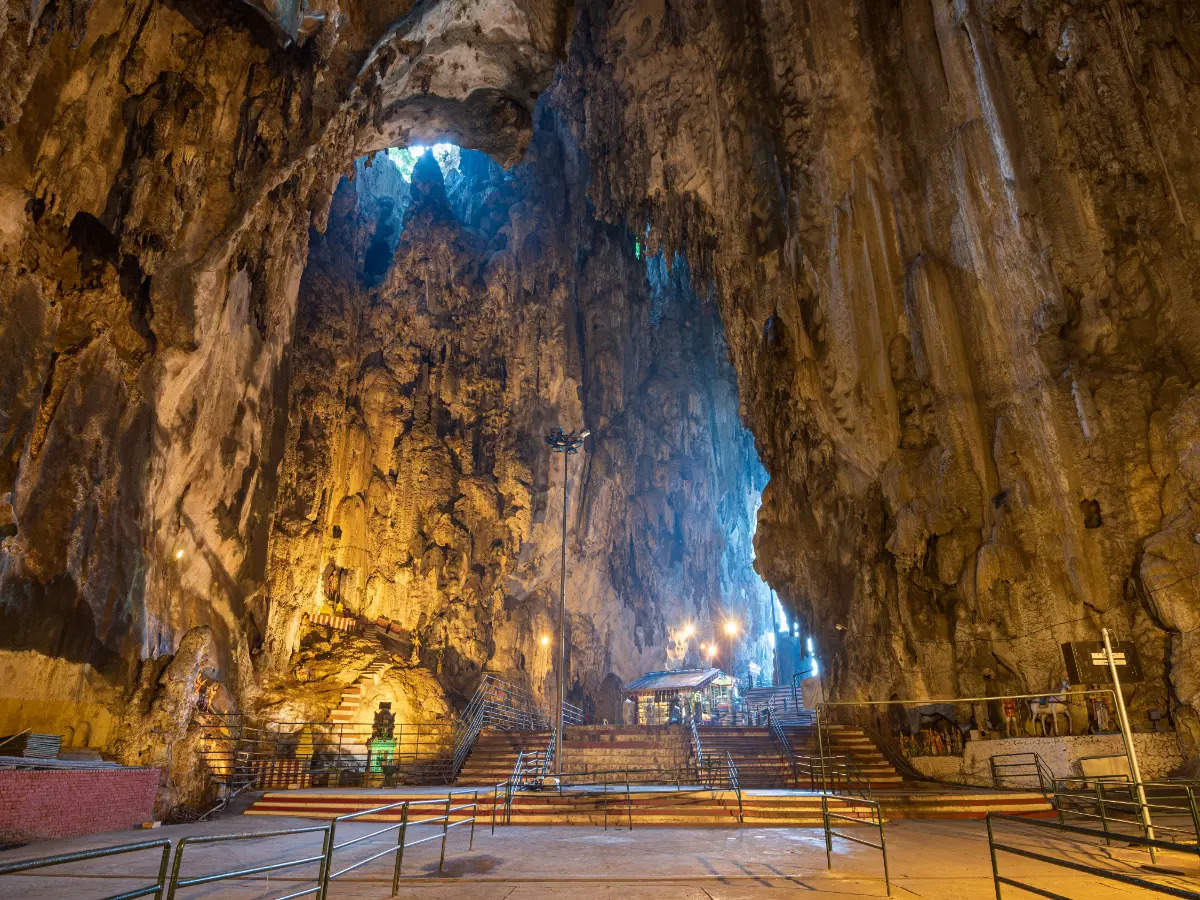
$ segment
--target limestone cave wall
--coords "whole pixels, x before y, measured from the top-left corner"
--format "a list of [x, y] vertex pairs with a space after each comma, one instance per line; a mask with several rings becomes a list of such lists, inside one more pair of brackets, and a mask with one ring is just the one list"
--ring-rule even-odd
[[890, 3], [771, 0], [749, 3], [617, 1], [584, 5], [556, 97], [593, 161], [592, 195], [603, 218], [649, 228], [651, 245], [685, 253], [699, 276], [713, 278], [738, 377], [744, 414], [770, 476], [759, 518], [758, 568], [813, 635], [833, 694], [849, 699], [977, 694], [1054, 687], [1064, 673], [1057, 642], [1096, 638], [1101, 625], [1139, 644], [1149, 678], [1134, 690], [1138, 722], [1147, 707], [1166, 707], [1194, 736], [1200, 700], [1200, 455], [1200, 306], [1196, 278], [1200, 232], [1200, 11], [1191, 3], [910, 2]]
[[196, 702], [198, 677], [218, 678], [233, 708], [253, 684], [269, 621], [265, 577], [278, 465], [286, 432], [287, 363], [311, 225], [322, 229], [334, 188], [356, 157], [385, 145], [446, 137], [486, 150], [508, 164], [519, 157], [530, 132], [533, 105], [565, 40], [566, 6], [549, 0], [453, 3], [309, 2], [306, 22], [272, 20], [296, 5], [217, 0], [14, 0], [0, 4], [0, 567], [0, 733], [32, 726], [134, 762], [170, 763]]

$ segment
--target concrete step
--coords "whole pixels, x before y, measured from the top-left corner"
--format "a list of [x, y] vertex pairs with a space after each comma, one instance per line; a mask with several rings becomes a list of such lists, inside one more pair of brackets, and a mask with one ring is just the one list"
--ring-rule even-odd
[[[738, 825], [738, 805], [736, 793], [724, 789], [683, 792], [634, 790], [627, 800], [623, 792], [615, 791], [606, 796], [573, 792], [518, 792], [513, 798], [510, 823], [548, 825], [603, 824], [606, 798], [610, 828], [631, 817], [635, 825]], [[1055, 813], [1040, 794], [1013, 792], [900, 792], [879, 797], [886, 818], [981, 818], [991, 811], [1050, 817]], [[251, 805], [246, 815], [282, 815], [318, 819], [326, 819], [401, 801], [439, 799], [429, 794], [352, 790], [330, 791], [269, 791]], [[767, 826], [820, 827], [820, 797], [812, 794], [755, 792], [742, 794], [742, 813], [745, 824]], [[481, 822], [491, 820], [493, 795], [481, 792], [476, 809]], [[421, 817], [436, 818], [440, 803], [410, 808], [410, 823]], [[833, 800], [831, 808], [848, 815], [863, 815], [863, 808]], [[363, 819], [383, 822], [400, 820], [400, 809]], [[455, 794], [451, 805], [470, 804], [472, 795]], [[451, 821], [463, 821], [470, 813], [466, 810], [451, 814]]]

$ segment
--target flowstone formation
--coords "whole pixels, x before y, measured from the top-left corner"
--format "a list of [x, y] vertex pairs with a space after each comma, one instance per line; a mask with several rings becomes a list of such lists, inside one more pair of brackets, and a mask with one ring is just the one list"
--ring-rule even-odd
[[595, 162], [591, 193], [603, 218], [652, 226], [651, 244], [684, 251], [700, 275], [714, 278], [748, 421], [769, 474], [757, 540], [759, 569], [812, 630], [833, 692], [843, 699], [1043, 691], [1062, 677], [1059, 641], [1095, 638], [1102, 624], [1139, 644], [1149, 679], [1132, 694], [1136, 718], [1158, 705], [1196, 737], [1200, 692], [1200, 321], [1200, 175], [1195, 167], [1200, 110], [1200, 16], [1194, 4], [908, 3], [872, 7], [816, 2], [661, 4], [618, 0], [584, 6], [555, 104], [572, 114], [581, 144]]
[[[420, 157], [409, 185], [383, 154], [360, 164], [335, 195], [327, 232], [315, 240], [300, 294], [285, 457], [271, 543], [269, 652], [308, 671], [314, 659], [361, 656], [360, 647], [331, 647], [312, 654], [305, 619], [323, 609], [390, 623], [392, 639], [378, 649], [395, 666], [432, 674], [453, 701], [469, 695], [485, 667], [553, 699], [563, 470], [542, 439], [552, 424], [592, 430], [583, 452], [570, 457], [571, 498], [568, 515], [569, 698], [598, 719], [616, 720], [618, 699], [614, 687], [650, 669], [700, 662], [698, 643], [731, 614], [746, 631], [737, 643], [738, 669], [770, 670], [770, 594], [752, 569], [754, 519], [765, 476], [737, 414], [736, 386], [714, 304], [694, 294], [686, 265], [642, 260], [628, 231], [595, 222], [584, 196], [586, 165], [546, 111], [523, 164], [507, 174], [481, 154], [466, 151], [445, 181], [431, 153]], [[690, 642], [680, 633], [687, 622], [700, 629]], [[290, 691], [328, 690], [315, 680]]]

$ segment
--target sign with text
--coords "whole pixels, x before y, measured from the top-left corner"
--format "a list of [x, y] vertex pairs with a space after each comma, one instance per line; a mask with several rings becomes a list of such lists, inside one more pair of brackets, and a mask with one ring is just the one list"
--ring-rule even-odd
[[[1067, 673], [1067, 679], [1072, 684], [1111, 683], [1111, 676], [1104, 643], [1100, 641], [1065, 642], [1061, 646]], [[1140, 658], [1136, 646], [1130, 641], [1112, 641], [1113, 659], [1121, 682], [1138, 682], [1144, 680]]]

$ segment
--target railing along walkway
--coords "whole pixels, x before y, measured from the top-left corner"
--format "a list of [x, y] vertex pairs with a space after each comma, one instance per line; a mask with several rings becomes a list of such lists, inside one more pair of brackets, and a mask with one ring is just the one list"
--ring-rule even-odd
[[[823, 793], [821, 797], [823, 826], [825, 835], [827, 862], [827, 868], [832, 869], [833, 838], [837, 838], [880, 850], [882, 856], [884, 880], [887, 896], [891, 896], [883, 814], [878, 801], [856, 797]], [[834, 819], [861, 825], [864, 820], [862, 816], [835, 812], [830, 812], [829, 803], [832, 799], [837, 801], [843, 806], [857, 809], [866, 808], [870, 810], [870, 824], [877, 828], [879, 838], [877, 843], [834, 830], [830, 820]]]
[[[1059, 822], [1064, 824], [1067, 815], [1098, 821], [1103, 832], [1111, 837], [1125, 838], [1131, 830], [1147, 837], [1164, 835], [1174, 842], [1191, 846], [1200, 854], [1200, 805], [1196, 798], [1196, 784], [1184, 781], [1142, 782], [1140, 795], [1146, 797], [1145, 805], [1140, 801], [1137, 785], [1122, 776], [1120, 780], [1113, 778], [1077, 777], [1053, 779], [1052, 795]], [[1153, 833], [1147, 835], [1147, 823]]]
[[155, 840], [113, 846], [20, 861], [0, 865], [0, 876], [14, 874], [50, 867], [161, 848], [161, 857], [157, 880], [152, 884], [106, 897], [105, 900], [127, 900], [152, 895], [158, 900], [162, 900], [163, 893], [168, 884], [168, 867], [172, 845], [169, 840]]
[[[1001, 884], [1056, 900], [1071, 900], [1071, 898], [1001, 874], [999, 870], [998, 853], [1007, 853], [1053, 866], [1133, 886], [1155, 893], [1195, 900], [1200, 900], [1200, 892], [1157, 882], [1145, 878], [1070, 860], [1006, 843], [999, 843], [996, 839], [994, 823], [1002, 821], [1019, 823], [1056, 834], [1108, 838], [1108, 833], [1099, 829], [1063, 824], [1053, 821], [1031, 819], [1015, 815], [989, 812], [986, 818], [988, 841], [996, 898], [1001, 900]], [[1187, 845], [1135, 835], [1122, 835], [1123, 842], [1154, 849], [1191, 853], [1195, 852], [1195, 848]]]
[[[445, 799], [408, 800], [338, 817], [326, 824], [288, 829], [229, 834], [187, 836], [178, 841], [168, 875], [172, 844], [169, 840], [141, 842], [0, 864], [0, 876], [71, 863], [160, 848], [162, 853], [158, 879], [152, 884], [109, 896], [104, 900], [126, 900], [153, 895], [158, 900], [174, 900], [177, 893], [186, 888], [240, 880], [308, 865], [316, 865], [316, 873], [310, 878], [301, 877], [292, 879], [310, 885], [275, 897], [271, 900], [286, 900], [312, 895], [322, 900], [328, 897], [330, 882], [384, 856], [394, 854], [392, 896], [397, 896], [405, 849], [440, 838], [441, 844], [438, 871], [443, 872], [449, 831], [462, 825], [472, 825], [468, 849], [472, 849], [480, 790], [474, 789], [449, 791]], [[185, 852], [189, 847], [237, 842], [265, 841], [298, 835], [320, 835], [320, 848], [301, 856], [258, 865], [245, 865], [189, 876], [184, 875]], [[401, 821], [340, 842], [336, 838], [338, 824], [401, 809]], [[390, 833], [397, 832], [397, 842], [339, 869], [334, 869], [335, 853]], [[441, 826], [434, 834], [407, 841], [409, 828], [422, 825]], [[437, 814], [417, 819], [410, 818], [410, 808], [432, 806]], [[454, 798], [469, 796], [470, 802], [454, 805]], [[471, 812], [452, 822], [455, 813]]]

